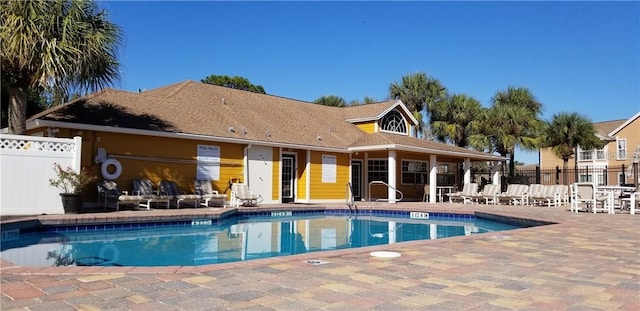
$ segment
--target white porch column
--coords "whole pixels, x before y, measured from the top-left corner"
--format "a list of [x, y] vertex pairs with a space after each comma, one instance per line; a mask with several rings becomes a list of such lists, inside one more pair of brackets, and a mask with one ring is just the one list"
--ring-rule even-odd
[[471, 181], [471, 163], [469, 158], [465, 158], [464, 163], [464, 171], [463, 184], [469, 184]]
[[311, 150], [307, 150], [306, 153], [306, 158], [305, 169], [306, 173], [305, 184], [305, 188], [306, 202], [309, 203], [311, 202], [311, 191], [310, 187], [311, 181], [311, 169], [310, 171], [311, 165]]
[[429, 183], [430, 186], [429, 191], [429, 203], [436, 203], [437, 187], [437, 156], [435, 155], [430, 155], [429, 166], [430, 164]]
[[395, 150], [388, 150], [388, 183], [390, 187], [388, 187], [388, 203], [396, 203], [396, 193], [394, 189], [396, 188], [396, 154]]
[[492, 175], [492, 184], [496, 185], [500, 185], [501, 184], [500, 175], [499, 166], [497, 161], [494, 161], [491, 169]]
[[78, 136], [77, 136], [76, 136], [72, 139], [74, 140], [75, 150], [72, 162], [73, 168], [74, 171], [79, 173], [82, 169], [81, 162], [82, 139], [82, 137]]

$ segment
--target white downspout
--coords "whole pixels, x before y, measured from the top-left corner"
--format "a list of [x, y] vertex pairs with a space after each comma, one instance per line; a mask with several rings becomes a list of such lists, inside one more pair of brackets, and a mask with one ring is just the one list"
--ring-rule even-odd
[[248, 155], [248, 151], [252, 146], [253, 145], [249, 144], [248, 145], [244, 147], [244, 155], [243, 162], [244, 166], [243, 175], [244, 183], [250, 186], [248, 183], [249, 181], [249, 166]]

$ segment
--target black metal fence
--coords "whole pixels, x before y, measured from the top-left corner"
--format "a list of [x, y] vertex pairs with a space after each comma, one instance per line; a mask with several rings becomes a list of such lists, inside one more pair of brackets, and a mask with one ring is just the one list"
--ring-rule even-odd
[[[542, 184], [546, 185], [559, 184], [563, 184], [567, 185], [577, 182], [593, 182], [599, 185], [618, 185], [623, 184], [638, 185], [640, 170], [637, 164], [629, 166], [625, 165], [617, 166], [587, 166], [576, 168], [569, 168], [565, 170], [561, 167], [541, 168], [538, 166], [517, 167], [513, 178], [509, 178], [507, 169], [500, 171], [501, 183], [504, 187], [509, 184], [517, 183], [520, 184]], [[476, 182], [482, 185], [492, 182], [492, 174], [488, 168], [473, 168], [471, 172], [472, 182]]]

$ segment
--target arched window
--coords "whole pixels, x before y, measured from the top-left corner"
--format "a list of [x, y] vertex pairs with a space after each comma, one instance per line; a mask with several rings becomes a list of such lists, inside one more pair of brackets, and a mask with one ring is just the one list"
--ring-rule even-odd
[[396, 110], [393, 110], [383, 117], [381, 121], [381, 129], [385, 131], [400, 133], [407, 134], [407, 129], [405, 120], [401, 113]]

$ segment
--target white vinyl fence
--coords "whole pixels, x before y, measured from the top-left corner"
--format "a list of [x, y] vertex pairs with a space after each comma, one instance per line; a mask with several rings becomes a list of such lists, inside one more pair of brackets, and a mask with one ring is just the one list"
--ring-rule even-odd
[[50, 185], [49, 179], [55, 178], [54, 163], [58, 163], [64, 168], [71, 167], [78, 173], [81, 168], [81, 149], [82, 137], [77, 137], [70, 139], [53, 138], [30, 136], [0, 134], [0, 215], [25, 215], [60, 214], [64, 213], [58, 189]]

